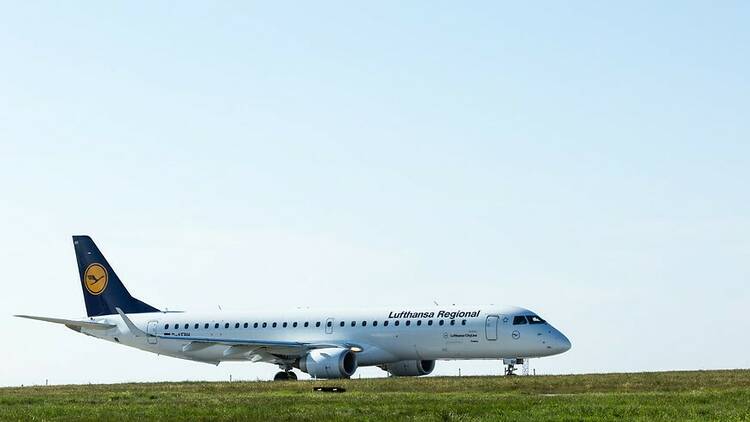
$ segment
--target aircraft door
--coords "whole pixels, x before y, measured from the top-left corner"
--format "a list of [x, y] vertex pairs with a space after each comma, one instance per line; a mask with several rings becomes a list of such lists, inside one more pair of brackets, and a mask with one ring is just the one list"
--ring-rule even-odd
[[158, 338], [157, 340], [156, 334], [157, 336], [157, 328], [158, 322], [156, 321], [149, 321], [147, 325], [147, 342], [150, 344], [157, 344]]
[[485, 328], [486, 339], [489, 341], [496, 341], [498, 334], [498, 325], [499, 317], [496, 315], [490, 315], [486, 317]]
[[326, 334], [332, 334], [333, 332], [333, 330], [334, 318], [327, 318], [326, 322], [325, 329]]

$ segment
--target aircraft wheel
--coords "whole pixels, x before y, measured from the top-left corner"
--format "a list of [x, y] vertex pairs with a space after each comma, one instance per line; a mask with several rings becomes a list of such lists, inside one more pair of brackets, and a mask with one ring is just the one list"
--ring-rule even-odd
[[289, 380], [290, 378], [287, 372], [282, 371], [277, 373], [276, 373], [274, 377], [274, 381], [282, 381]]
[[290, 371], [291, 372], [287, 372], [288, 379], [294, 381], [296, 381], [298, 379], [296, 374], [295, 373]]

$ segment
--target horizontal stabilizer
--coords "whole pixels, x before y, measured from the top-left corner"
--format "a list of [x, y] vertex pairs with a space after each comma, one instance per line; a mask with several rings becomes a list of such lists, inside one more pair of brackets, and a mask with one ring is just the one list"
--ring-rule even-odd
[[65, 319], [47, 317], [23, 315], [13, 315], [16, 317], [25, 318], [35, 320], [37, 320], [65, 325], [69, 327], [92, 329], [97, 330], [104, 330], [116, 327], [116, 325], [112, 324], [89, 321], [81, 321]]

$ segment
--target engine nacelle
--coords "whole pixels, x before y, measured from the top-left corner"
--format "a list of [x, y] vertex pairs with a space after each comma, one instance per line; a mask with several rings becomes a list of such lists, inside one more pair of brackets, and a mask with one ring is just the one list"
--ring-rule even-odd
[[341, 378], [348, 378], [352, 376], [358, 367], [356, 354], [349, 349], [345, 348], [325, 348], [323, 349], [315, 349], [311, 351], [305, 356], [299, 359], [296, 366], [302, 371], [308, 373], [311, 377], [328, 379]]
[[430, 374], [435, 368], [435, 360], [408, 360], [404, 361], [400, 361], [386, 364], [380, 367], [394, 376], [421, 376]]

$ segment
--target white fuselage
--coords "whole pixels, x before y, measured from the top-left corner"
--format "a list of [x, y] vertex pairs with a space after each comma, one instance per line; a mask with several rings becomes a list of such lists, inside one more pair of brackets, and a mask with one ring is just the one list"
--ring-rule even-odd
[[236, 361], [249, 360], [245, 355], [227, 354], [228, 346], [219, 344], [193, 350], [188, 346], [196, 339], [286, 341], [356, 345], [358, 366], [380, 365], [405, 360], [498, 359], [545, 357], [564, 352], [570, 348], [570, 342], [562, 333], [546, 322], [518, 324], [517, 316], [535, 315], [524, 308], [489, 306], [463, 306], [444, 308], [345, 310], [315, 310], [301, 309], [283, 313], [275, 312], [216, 312], [212, 313], [170, 312], [135, 314], [129, 315], [134, 325], [151, 336], [136, 336], [118, 315], [95, 317], [88, 320], [113, 324], [117, 327], [106, 330], [80, 329], [86, 334], [162, 355], [216, 364], [222, 361]]

